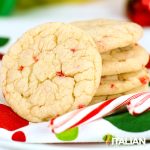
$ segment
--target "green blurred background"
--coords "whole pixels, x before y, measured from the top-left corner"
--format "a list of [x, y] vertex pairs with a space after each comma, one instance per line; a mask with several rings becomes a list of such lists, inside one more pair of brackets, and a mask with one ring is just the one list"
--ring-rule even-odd
[[23, 11], [37, 7], [41, 7], [47, 5], [53, 5], [67, 3], [84, 3], [88, 1], [91, 1], [89, 0], [0, 0], [0, 16], [5, 16], [14, 15], [12, 14], [16, 11]]

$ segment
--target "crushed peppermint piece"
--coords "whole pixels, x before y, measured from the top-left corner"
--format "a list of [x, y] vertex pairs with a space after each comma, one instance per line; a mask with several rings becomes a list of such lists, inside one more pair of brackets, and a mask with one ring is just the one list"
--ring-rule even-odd
[[73, 53], [77, 50], [75, 48], [72, 48], [70, 49]]
[[113, 84], [112, 83], [110, 87], [113, 88], [116, 86]]
[[81, 103], [78, 107], [78, 109], [84, 108], [86, 106], [82, 104]]
[[21, 66], [17, 69], [20, 71], [22, 71], [24, 68], [24, 66]]
[[34, 61], [37, 62], [39, 59], [35, 56], [33, 56]]
[[148, 83], [149, 81], [149, 77], [145, 76], [144, 77], [140, 77], [139, 79], [142, 84], [144, 85]]
[[65, 77], [64, 73], [61, 71], [60, 72], [56, 72], [56, 75], [60, 77]]

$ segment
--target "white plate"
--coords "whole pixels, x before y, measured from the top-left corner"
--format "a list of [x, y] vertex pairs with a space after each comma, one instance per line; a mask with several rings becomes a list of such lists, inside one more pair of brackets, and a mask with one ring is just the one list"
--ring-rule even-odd
[[144, 150], [149, 150], [150, 148], [150, 144], [142, 145], [125, 146], [117, 146], [107, 145], [102, 143], [96, 144], [28, 144], [16, 142], [0, 141], [0, 150], [10, 150], [8, 149], [15, 150], [61, 150], [59, 149], [64, 150], [81, 150], [79, 149], [85, 150], [83, 149], [87, 150], [91, 150], [95, 149], [104, 150], [102, 149], [112, 150], [117, 150], [115, 149], [124, 150], [126, 149], [131, 150], [138, 150], [136, 149], [141, 150], [139, 149]]

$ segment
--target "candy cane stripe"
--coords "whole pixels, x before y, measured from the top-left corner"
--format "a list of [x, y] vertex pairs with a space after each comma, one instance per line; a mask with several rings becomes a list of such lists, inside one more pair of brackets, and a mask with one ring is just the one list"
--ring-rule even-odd
[[52, 120], [51, 123], [52, 130], [56, 133], [59, 133], [65, 130], [87, 123], [97, 120], [101, 118], [109, 115], [115, 112], [121, 108], [127, 106], [127, 108], [131, 115], [137, 115], [142, 113], [146, 111], [150, 111], [150, 92], [143, 92], [141, 93], [133, 94], [122, 96], [118, 98], [109, 100], [84, 108], [75, 110], [71, 112]]
[[82, 123], [86, 121], [90, 118], [95, 115], [108, 105], [114, 100], [112, 99], [113, 100], [106, 101], [103, 103], [98, 107], [92, 111], [83, 118], [78, 122], [71, 126], [70, 128], [72, 128], [76, 126], [78, 126]]

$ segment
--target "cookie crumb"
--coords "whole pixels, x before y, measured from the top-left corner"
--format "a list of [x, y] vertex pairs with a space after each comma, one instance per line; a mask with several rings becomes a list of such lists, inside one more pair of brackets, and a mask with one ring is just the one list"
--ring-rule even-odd
[[21, 66], [17, 69], [20, 71], [23, 71], [24, 67], [25, 66]]

